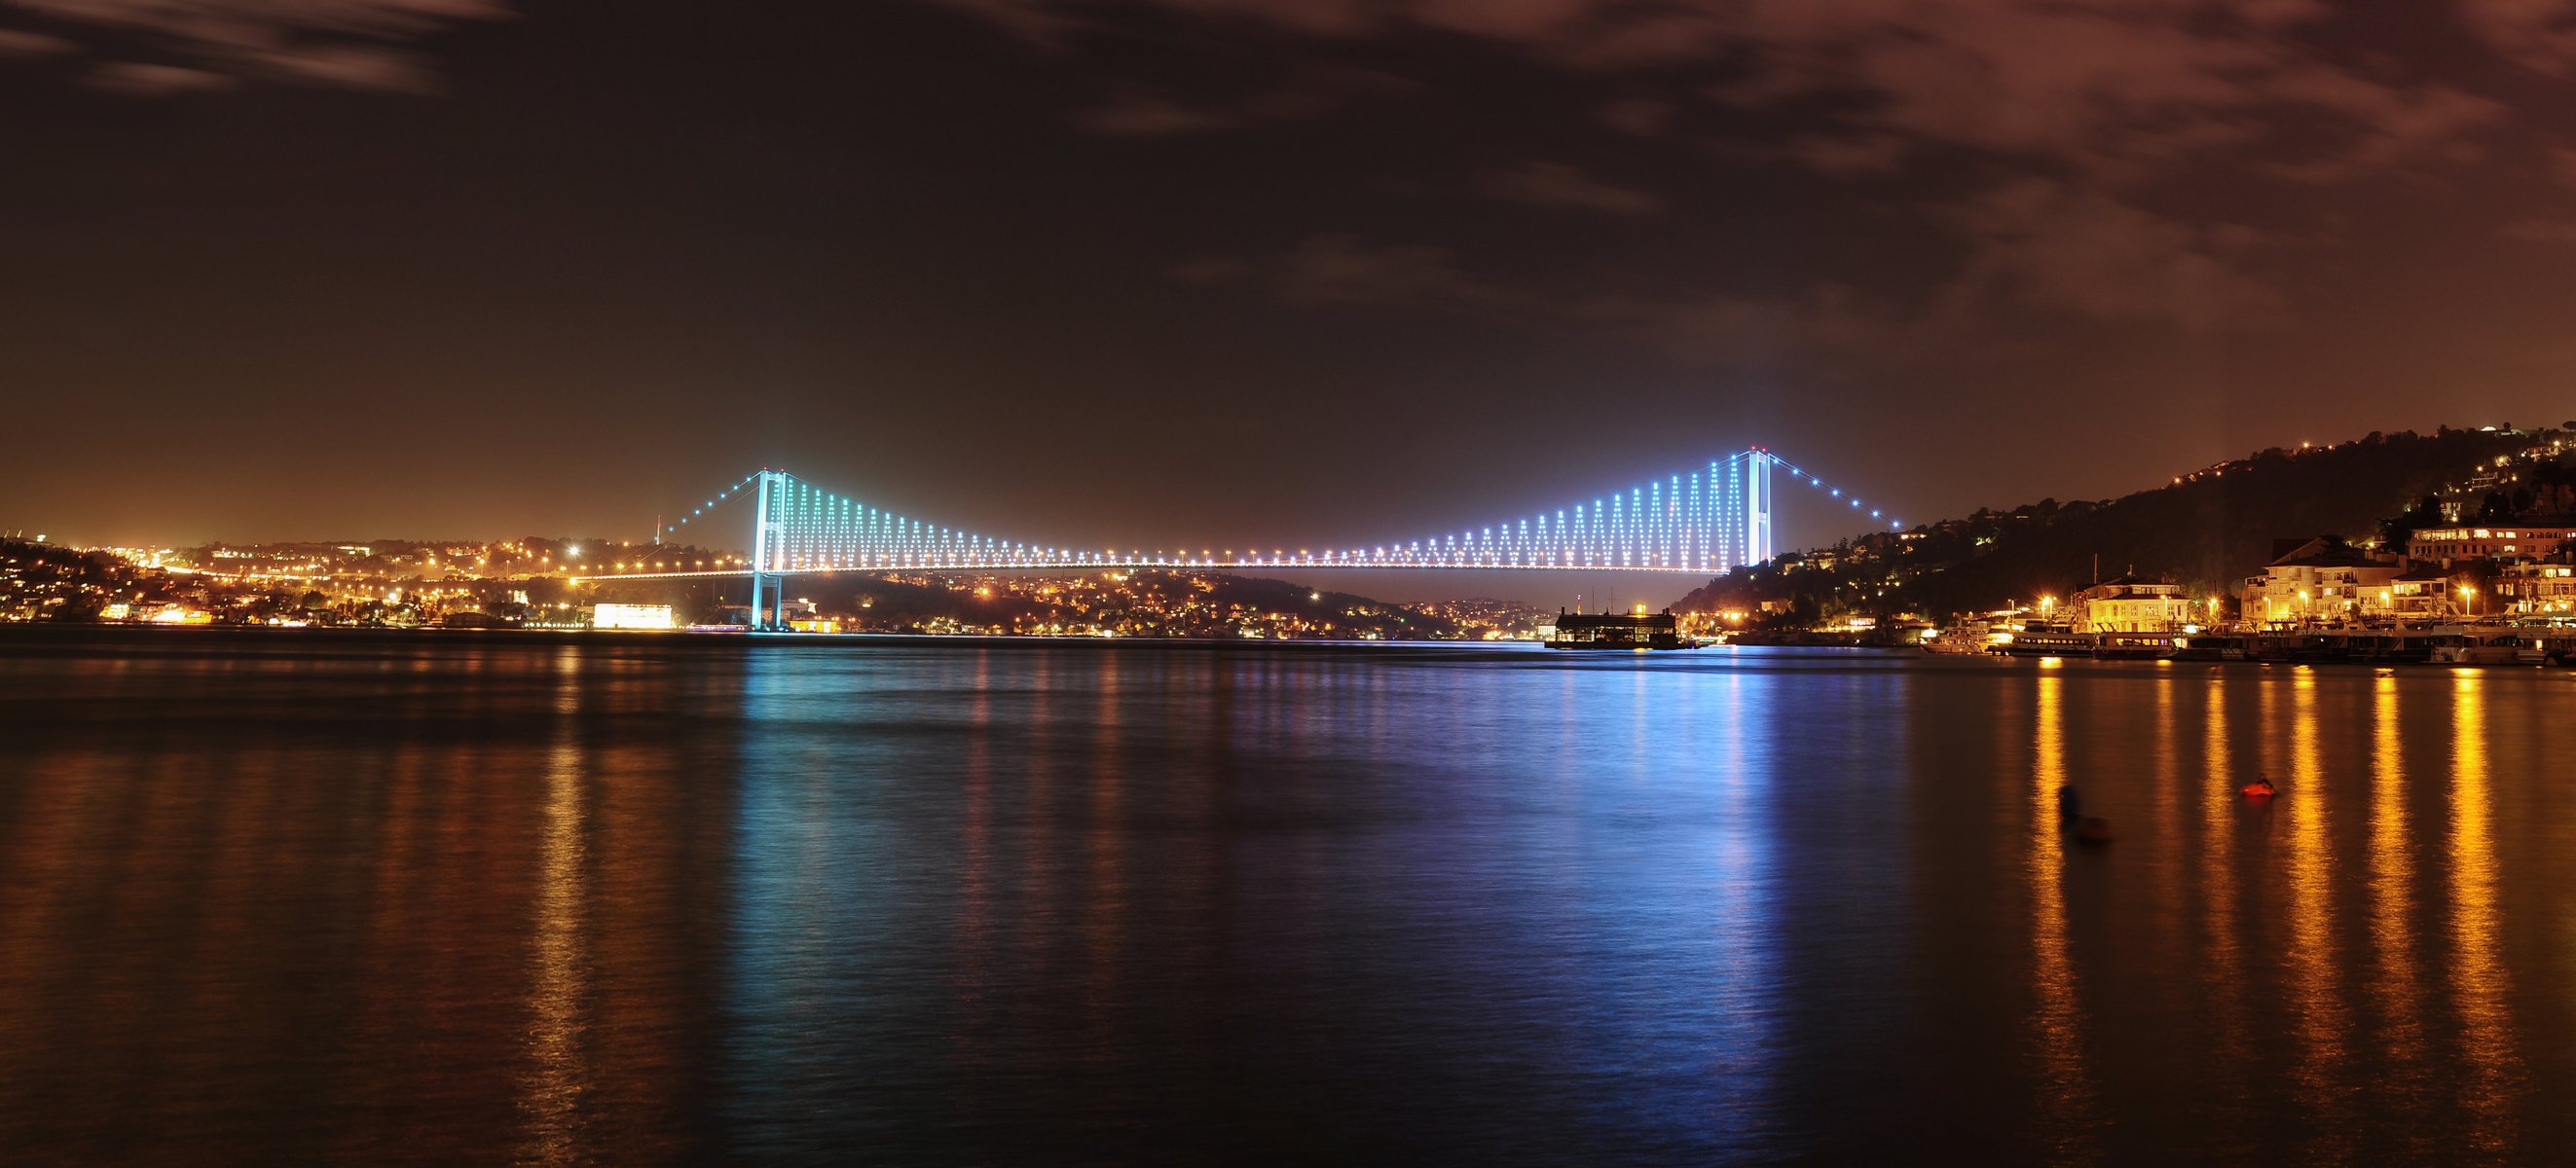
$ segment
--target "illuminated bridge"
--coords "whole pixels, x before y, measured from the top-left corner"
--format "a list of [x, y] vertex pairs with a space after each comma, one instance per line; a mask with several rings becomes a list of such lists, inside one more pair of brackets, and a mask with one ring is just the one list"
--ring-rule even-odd
[[1189, 549], [1077, 548], [1002, 539], [891, 513], [777, 470], [763, 469], [717, 492], [680, 519], [673, 531], [706, 525], [730, 501], [750, 513], [749, 555], [742, 566], [698, 571], [634, 571], [588, 577], [627, 579], [751, 576], [754, 613], [781, 575], [827, 572], [1141, 568], [1204, 569], [1472, 569], [1666, 572], [1711, 575], [1772, 558], [1774, 486], [1777, 475], [1843, 504], [1873, 526], [1901, 529], [1901, 523], [1766, 449], [1753, 447], [1681, 473], [1557, 509], [1417, 539], [1322, 549], [1247, 546]]

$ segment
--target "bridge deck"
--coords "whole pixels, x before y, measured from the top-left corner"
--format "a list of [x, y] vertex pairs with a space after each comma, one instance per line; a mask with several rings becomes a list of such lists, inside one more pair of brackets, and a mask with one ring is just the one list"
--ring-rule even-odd
[[[1420, 570], [1630, 572], [1704, 576], [1717, 574], [1706, 567], [1679, 565], [1548, 564], [1496, 563], [1443, 563], [1341, 560], [1318, 558], [1275, 560], [1159, 559], [1113, 560], [1089, 559], [1040, 562], [952, 562], [819, 566], [784, 566], [757, 574], [773, 576], [851, 573], [934, 572], [1086, 571], [1137, 569], [1204, 571]], [[583, 581], [746, 577], [756, 574], [749, 568], [680, 571], [594, 572], [569, 577], [578, 583]]]

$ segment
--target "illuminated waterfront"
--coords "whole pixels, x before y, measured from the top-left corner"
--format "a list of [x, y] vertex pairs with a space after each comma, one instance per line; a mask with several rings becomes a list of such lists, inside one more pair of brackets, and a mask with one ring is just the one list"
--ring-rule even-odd
[[[1749, 650], [1581, 658], [1532, 648], [1123, 646], [1096, 643], [838, 642], [60, 630], [0, 638], [0, 1082], [0, 1145], [72, 1162], [827, 1160], [861, 1147], [889, 1163], [1401, 1158], [1658, 1162], [1950, 1152], [2009, 1161], [2255, 1156], [2303, 1147], [2538, 1158], [2576, 1138], [2559, 1098], [2576, 1085], [2576, 956], [2560, 926], [2576, 908], [2575, 806], [2556, 796], [2576, 678], [2562, 672], [2020, 662]], [[2053, 822], [2059, 781], [2116, 829], [2108, 849], [2070, 848]], [[2257, 770], [2284, 788], [2268, 808], [2233, 794]]]

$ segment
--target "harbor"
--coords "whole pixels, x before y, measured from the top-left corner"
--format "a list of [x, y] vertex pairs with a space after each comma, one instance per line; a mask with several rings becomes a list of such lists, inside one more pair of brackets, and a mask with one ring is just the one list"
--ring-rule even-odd
[[2021, 628], [1960, 627], [1945, 631], [1925, 641], [1928, 651], [2026, 657], [2388, 665], [2576, 667], [2576, 624], [2457, 624], [2404, 627], [2361, 627], [2242, 632], [2205, 631], [2181, 634], [2085, 631], [2033, 622]]

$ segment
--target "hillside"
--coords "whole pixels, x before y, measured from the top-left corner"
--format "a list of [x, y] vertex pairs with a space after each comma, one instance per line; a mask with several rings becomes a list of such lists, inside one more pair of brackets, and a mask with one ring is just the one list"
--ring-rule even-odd
[[2527, 431], [2445, 430], [2432, 434], [2380, 434], [2319, 448], [2276, 448], [2184, 474], [2163, 486], [2107, 501], [2041, 502], [2002, 512], [1990, 511], [1815, 552], [1783, 555], [1771, 564], [1719, 578], [1680, 601], [1682, 611], [1758, 610], [1761, 601], [1794, 601], [1801, 614], [1922, 612], [1931, 616], [1986, 609], [2081, 587], [2091, 579], [2096, 555], [2104, 576], [2130, 571], [2174, 579], [2203, 594], [2221, 592], [2273, 559], [2275, 540], [2336, 534], [2365, 542], [2417, 500], [2550, 438]]

